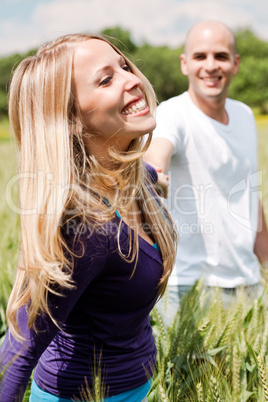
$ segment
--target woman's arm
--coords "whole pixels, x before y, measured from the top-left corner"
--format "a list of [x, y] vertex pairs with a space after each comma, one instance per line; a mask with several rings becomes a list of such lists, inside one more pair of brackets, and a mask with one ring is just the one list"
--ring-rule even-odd
[[[18, 311], [18, 324], [25, 341], [16, 341], [9, 331], [0, 350], [0, 374], [4, 369], [4, 373], [0, 385], [0, 401], [5, 402], [22, 401], [25, 390], [32, 372], [40, 357], [59, 330], [58, 326], [54, 323], [48, 315], [43, 314], [38, 316], [35, 323], [38, 330], [37, 334], [33, 329], [29, 329], [27, 324], [28, 320], [26, 307], [25, 306]], [[83, 243], [85, 250], [83, 257], [75, 259], [73, 279], [75, 283], [75, 287], [70, 290], [63, 290], [63, 296], [58, 296], [54, 294], [50, 293], [48, 299], [50, 310], [52, 315], [57, 321], [59, 325], [64, 322], [72, 310], [78, 300], [95, 276], [99, 274], [105, 265], [109, 248], [109, 240], [106, 235], [94, 234], [94, 228], [83, 237]], [[82, 251], [81, 242], [79, 247], [75, 246], [75, 252], [79, 254]]]

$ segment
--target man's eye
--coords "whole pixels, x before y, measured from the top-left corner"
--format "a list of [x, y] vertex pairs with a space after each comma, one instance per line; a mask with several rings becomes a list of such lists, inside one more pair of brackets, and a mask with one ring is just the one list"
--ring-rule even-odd
[[112, 76], [108, 76], [105, 78], [101, 81], [100, 81], [99, 85], [102, 86], [108, 85], [111, 81], [112, 80]]
[[218, 55], [217, 58], [219, 60], [225, 61], [229, 59], [228, 56], [224, 55]]
[[194, 59], [197, 60], [204, 60], [205, 58], [205, 56], [200, 54], [201, 55], [198, 55], [194, 56]]

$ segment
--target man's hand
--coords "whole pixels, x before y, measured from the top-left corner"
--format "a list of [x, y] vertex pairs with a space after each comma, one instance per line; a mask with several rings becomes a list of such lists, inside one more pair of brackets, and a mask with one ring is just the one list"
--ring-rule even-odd
[[169, 176], [162, 172], [162, 169], [158, 167], [155, 167], [158, 177], [156, 185], [156, 189], [158, 193], [161, 197], [167, 198], [168, 194], [169, 178]]

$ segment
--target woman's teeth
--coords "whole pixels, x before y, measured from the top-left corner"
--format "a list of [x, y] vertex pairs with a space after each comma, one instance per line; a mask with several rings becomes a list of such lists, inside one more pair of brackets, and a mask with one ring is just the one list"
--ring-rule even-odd
[[134, 114], [139, 112], [144, 109], [145, 109], [146, 105], [146, 103], [144, 99], [138, 102], [138, 103], [127, 109], [122, 111], [122, 114], [125, 115]]

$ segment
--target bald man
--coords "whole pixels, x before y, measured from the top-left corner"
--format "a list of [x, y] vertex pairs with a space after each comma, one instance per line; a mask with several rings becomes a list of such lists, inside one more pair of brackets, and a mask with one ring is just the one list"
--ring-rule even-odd
[[264, 264], [268, 262], [268, 236], [261, 205], [258, 200], [257, 134], [252, 110], [243, 103], [227, 98], [228, 88], [233, 77], [238, 73], [240, 60], [236, 50], [236, 43], [234, 35], [228, 27], [217, 21], [204, 21], [195, 25], [188, 33], [185, 44], [184, 52], [180, 57], [182, 73], [188, 77], [189, 85], [187, 92], [163, 102], [159, 106], [157, 112], [157, 125], [151, 145], [145, 157], [146, 161], [153, 165], [161, 168], [170, 175], [170, 185], [167, 203], [178, 229], [180, 237], [175, 266], [169, 284], [169, 298], [168, 315], [170, 323], [178, 307], [181, 296], [188, 291], [198, 279], [203, 278], [204, 284], [210, 288], [221, 287], [227, 299], [237, 294], [237, 288], [245, 287], [253, 298], [260, 296], [262, 290], [261, 281], [260, 262]]

